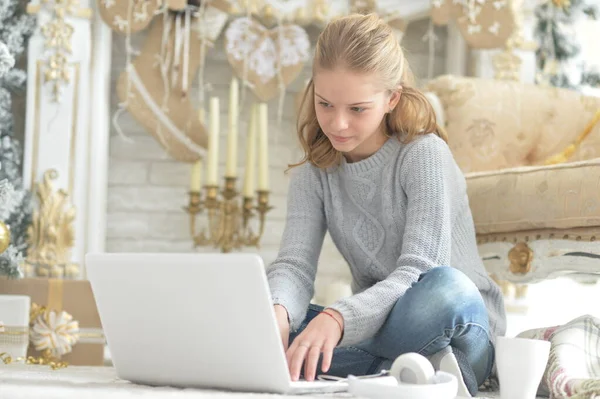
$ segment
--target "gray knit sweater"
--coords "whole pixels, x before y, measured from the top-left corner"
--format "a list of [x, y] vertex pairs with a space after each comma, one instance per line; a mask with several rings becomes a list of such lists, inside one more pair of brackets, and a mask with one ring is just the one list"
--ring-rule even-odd
[[499, 288], [488, 276], [478, 253], [473, 222], [466, 191], [466, 182], [446, 143], [434, 134], [427, 134], [405, 145], [395, 138], [389, 139], [377, 152], [366, 159], [353, 163], [342, 162], [340, 166], [322, 170], [307, 163], [292, 170], [288, 198], [287, 220], [278, 256], [267, 272], [273, 303], [283, 305], [288, 311], [292, 331], [297, 330], [306, 315], [307, 307], [314, 293], [314, 281], [325, 232], [329, 233], [336, 246], [349, 265], [352, 276], [352, 296], [340, 300], [329, 306], [341, 313], [344, 319], [344, 334], [340, 346], [352, 345], [371, 337], [380, 329], [395, 303], [422, 273], [441, 265], [451, 266], [464, 272], [478, 287], [488, 309], [490, 322], [490, 338], [494, 343], [496, 335], [504, 335], [506, 326], [503, 300]]

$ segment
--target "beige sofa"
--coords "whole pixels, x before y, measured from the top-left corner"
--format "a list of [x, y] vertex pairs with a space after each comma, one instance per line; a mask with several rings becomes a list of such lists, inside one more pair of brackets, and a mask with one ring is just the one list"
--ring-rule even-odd
[[600, 274], [600, 245], [595, 242], [600, 238], [600, 123], [595, 123], [592, 130], [565, 162], [546, 166], [544, 162], [554, 155], [562, 153], [590, 125], [600, 107], [600, 98], [586, 97], [570, 90], [535, 86], [512, 82], [445, 75], [430, 81], [424, 89], [449, 135], [449, 144], [459, 165], [467, 177], [469, 199], [475, 223], [480, 253], [489, 272], [499, 281], [526, 283], [569, 273], [589, 275]]

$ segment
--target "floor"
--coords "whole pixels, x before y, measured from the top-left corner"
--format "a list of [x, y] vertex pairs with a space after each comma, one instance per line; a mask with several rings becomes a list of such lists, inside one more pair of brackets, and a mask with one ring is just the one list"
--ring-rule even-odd
[[[39, 397], [46, 399], [146, 399], [199, 399], [215, 397], [221, 399], [254, 399], [315, 398], [353, 398], [349, 393], [337, 394], [307, 395], [298, 396], [218, 391], [214, 390], [182, 389], [166, 387], [152, 387], [144, 385], [132, 384], [117, 378], [113, 367], [94, 367], [70, 366], [65, 369], [52, 370], [47, 366], [30, 366], [15, 364], [13, 365], [0, 365], [0, 397], [4, 399], [21, 399]], [[498, 399], [500, 394], [495, 393], [481, 393], [478, 398]]]

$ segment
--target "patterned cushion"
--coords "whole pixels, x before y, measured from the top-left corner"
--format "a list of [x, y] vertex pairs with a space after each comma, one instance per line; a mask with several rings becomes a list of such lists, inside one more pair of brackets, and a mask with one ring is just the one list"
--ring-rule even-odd
[[[586, 97], [572, 90], [542, 87], [518, 82], [443, 75], [429, 82], [424, 89], [439, 96], [444, 112], [445, 126], [449, 136], [449, 144], [463, 172], [487, 171], [524, 166], [539, 165], [548, 157], [560, 152], [578, 136], [600, 107], [600, 98]], [[600, 124], [597, 124], [580, 148], [569, 161], [585, 160], [600, 157]]]

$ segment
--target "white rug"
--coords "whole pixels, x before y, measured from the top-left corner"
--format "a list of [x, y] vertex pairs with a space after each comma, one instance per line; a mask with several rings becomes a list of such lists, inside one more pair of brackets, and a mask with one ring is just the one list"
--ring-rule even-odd
[[[56, 399], [190, 399], [206, 398], [233, 399], [249, 398], [253, 399], [266, 398], [272, 399], [287, 398], [298, 398], [298, 396], [267, 394], [257, 394], [195, 389], [181, 389], [165, 387], [152, 387], [133, 384], [117, 378], [113, 367], [90, 367], [72, 366], [62, 369], [53, 371], [46, 366], [4, 365], [0, 364], [0, 399], [28, 399], [33, 398]], [[351, 394], [324, 394], [322, 395], [302, 395], [301, 398], [353, 398]], [[483, 393], [479, 398], [499, 398], [498, 393]]]

